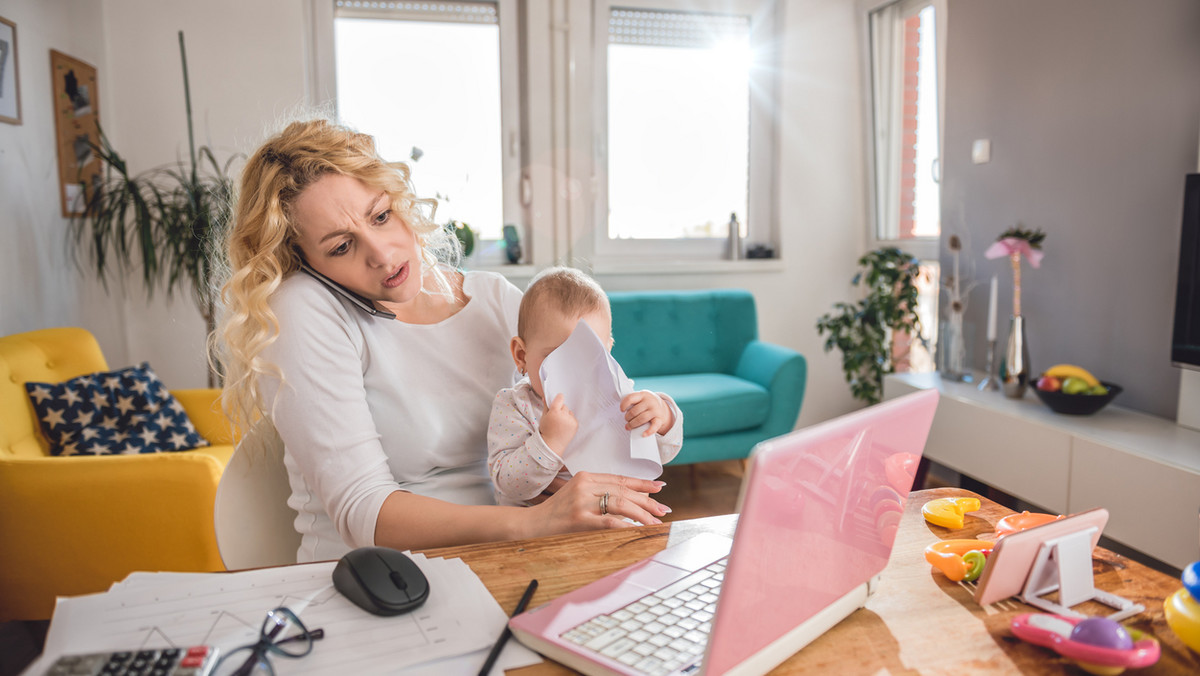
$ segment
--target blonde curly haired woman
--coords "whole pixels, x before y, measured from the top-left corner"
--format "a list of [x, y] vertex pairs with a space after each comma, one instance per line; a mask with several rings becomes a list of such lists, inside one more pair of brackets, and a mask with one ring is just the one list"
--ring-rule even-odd
[[415, 549], [630, 525], [624, 518], [655, 524], [668, 509], [650, 497], [662, 483], [586, 473], [552, 485], [539, 503], [529, 508], [496, 506], [486, 466], [488, 418], [494, 394], [514, 381], [508, 343], [514, 334], [521, 292], [497, 273], [457, 271], [457, 241], [426, 215], [427, 201], [415, 197], [405, 165], [390, 166], [379, 157], [371, 137], [323, 120], [293, 123], [253, 152], [244, 169], [228, 248], [231, 276], [223, 291], [225, 314], [218, 334], [226, 376], [225, 406], [241, 426], [260, 418], [274, 425], [284, 443], [297, 527], [303, 537], [298, 561], [328, 560], [362, 545]]

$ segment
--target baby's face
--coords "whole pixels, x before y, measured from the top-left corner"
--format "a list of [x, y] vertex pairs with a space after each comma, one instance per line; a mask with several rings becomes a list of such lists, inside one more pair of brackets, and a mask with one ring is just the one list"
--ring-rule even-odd
[[[545, 399], [544, 389], [540, 376], [540, 369], [546, 357], [568, 339], [580, 321], [586, 322], [600, 339], [607, 349], [611, 350], [613, 342], [611, 331], [611, 317], [603, 311], [597, 311], [580, 317], [568, 317], [557, 313], [544, 315], [531, 329], [524, 343], [524, 367], [530, 379], [532, 387], [539, 397]], [[518, 355], [518, 367], [522, 361]]]

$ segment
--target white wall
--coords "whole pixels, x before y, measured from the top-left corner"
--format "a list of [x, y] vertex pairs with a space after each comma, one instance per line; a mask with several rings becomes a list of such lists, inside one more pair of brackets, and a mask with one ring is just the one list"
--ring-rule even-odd
[[[264, 134], [305, 104], [307, 94], [308, 0], [209, 0], [202, 2], [175, 0], [28, 0], [16, 3], [0, 0], [0, 15], [18, 22], [24, 100], [41, 99], [40, 110], [25, 104], [26, 124], [50, 125], [39, 132], [0, 124], [0, 193], [6, 206], [19, 197], [21, 208], [0, 210], [0, 237], [19, 246], [0, 248], [0, 332], [7, 333], [66, 323], [82, 325], [96, 332], [112, 366], [148, 360], [172, 388], [204, 385], [203, 322], [187, 296], [147, 304], [136, 283], [127, 294], [114, 287], [112, 297], [86, 291], [78, 275], [63, 264], [62, 219], [53, 216], [56, 203], [52, 121], [49, 115], [48, 45], [98, 65], [103, 99], [101, 119], [114, 143], [138, 171], [184, 157], [188, 149], [176, 31], [185, 30], [197, 142], [213, 145], [220, 156], [252, 150]], [[783, 271], [755, 273], [602, 276], [600, 281], [609, 289], [743, 287], [756, 294], [762, 338], [802, 351], [809, 362], [809, 382], [800, 424], [823, 420], [856, 407], [843, 380], [838, 354], [825, 355], [814, 322], [838, 300], [851, 300], [853, 263], [865, 247], [865, 203], [861, 87], [855, 4], [844, 0], [786, 0], [787, 46], [783, 54], [781, 196]], [[83, 43], [31, 44], [39, 31], [58, 33], [53, 39]], [[39, 286], [36, 301], [26, 286]]]
[[106, 78], [105, 37], [102, 31], [89, 29], [102, 23], [100, 4], [70, 0], [4, 0], [0, 2], [0, 15], [16, 25], [22, 125], [0, 124], [0, 335], [63, 325], [83, 325], [90, 329], [110, 352], [114, 364], [125, 365], [125, 333], [118, 306], [89, 278], [79, 274], [68, 258], [65, 238], [67, 222], [61, 215], [49, 57], [52, 48], [97, 67], [102, 120], [111, 93]]
[[[220, 160], [252, 150], [285, 114], [295, 112], [305, 99], [305, 15], [307, 3], [302, 0], [184, 2], [179, 0], [102, 0], [112, 102], [118, 107], [116, 125], [108, 129], [113, 142], [137, 171], [187, 158], [188, 149], [185, 102], [177, 31], [185, 33], [196, 144], [212, 146]], [[149, 361], [171, 387], [204, 386], [207, 372], [203, 356], [205, 326], [190, 296], [181, 294], [170, 302], [160, 298], [146, 308], [143, 297], [133, 293], [128, 319], [129, 328], [127, 361]]]

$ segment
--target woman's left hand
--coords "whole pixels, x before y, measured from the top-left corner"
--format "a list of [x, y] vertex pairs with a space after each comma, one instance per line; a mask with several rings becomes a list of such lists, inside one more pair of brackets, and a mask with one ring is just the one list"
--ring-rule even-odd
[[561, 477], [555, 477], [548, 486], [544, 489], [542, 493], [528, 501], [533, 505], [541, 504], [566, 484], [567, 480]]
[[554, 493], [529, 509], [537, 514], [537, 535], [542, 535], [609, 528], [634, 526], [634, 522], [642, 524], [659, 524], [663, 516], [671, 511], [668, 507], [656, 501], [650, 494], [659, 492], [666, 483], [608, 474], [580, 472], [564, 483], [557, 479], [549, 487], [554, 489]]

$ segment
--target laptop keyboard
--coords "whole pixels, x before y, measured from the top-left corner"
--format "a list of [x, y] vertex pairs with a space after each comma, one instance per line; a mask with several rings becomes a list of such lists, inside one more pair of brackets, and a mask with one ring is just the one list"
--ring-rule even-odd
[[727, 560], [723, 558], [686, 577], [609, 614], [598, 616], [569, 630], [561, 635], [563, 639], [626, 665], [634, 670], [652, 675], [669, 674], [681, 668], [699, 664], [706, 646]]

